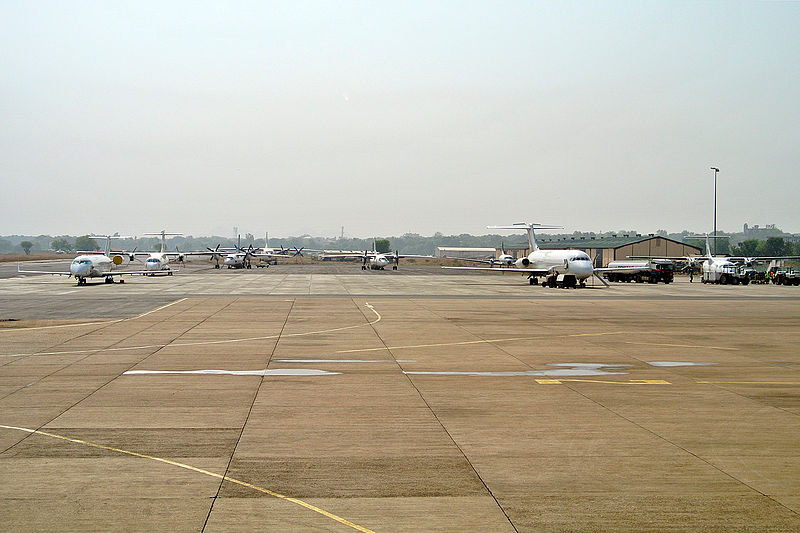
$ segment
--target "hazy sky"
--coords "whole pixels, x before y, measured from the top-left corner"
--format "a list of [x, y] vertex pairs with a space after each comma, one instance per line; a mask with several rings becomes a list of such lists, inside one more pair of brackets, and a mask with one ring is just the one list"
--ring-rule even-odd
[[737, 232], [743, 224], [775, 224], [787, 231], [800, 232], [800, 3], [639, 1], [532, 2], [386, 2], [0, 1], [0, 234], [76, 234], [117, 231], [134, 235], [162, 229], [196, 235], [231, 235], [235, 226], [253, 234], [336, 236], [343, 225], [348, 236], [487, 232], [485, 225], [528, 221], [564, 225], [567, 230], [710, 231], [713, 221], [713, 166], [719, 167], [717, 227]]

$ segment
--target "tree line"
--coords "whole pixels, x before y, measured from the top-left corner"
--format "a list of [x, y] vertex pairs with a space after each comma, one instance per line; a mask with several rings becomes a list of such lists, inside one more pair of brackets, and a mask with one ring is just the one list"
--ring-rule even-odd
[[[438, 247], [498, 248], [502, 245], [508, 248], [527, 248], [527, 241], [524, 235], [504, 236], [493, 234], [475, 236], [467, 234], [423, 236], [411, 233], [395, 237], [375, 239], [311, 237], [307, 235], [287, 238], [270, 238], [269, 245], [274, 248], [299, 248], [359, 251], [372, 250], [375, 243], [379, 252], [398, 251], [409, 254], [433, 255]], [[20, 237], [0, 238], [0, 253], [24, 252], [28, 254], [34, 251], [57, 251], [66, 253], [84, 251], [100, 251], [104, 244], [101, 239], [91, 237], [87, 235], [77, 237], [65, 236], [54, 237], [42, 235], [35, 237]], [[800, 242], [793, 242], [780, 237], [770, 237], [765, 240], [749, 239], [743, 241], [738, 245], [731, 245], [728, 239], [717, 239], [716, 253], [750, 257], [759, 256], [800, 255]], [[239, 244], [245, 248], [251, 245], [259, 248], [265, 246], [265, 238], [257, 239], [251, 234], [246, 234], [241, 240], [216, 236], [208, 237], [178, 236], [167, 239], [168, 251], [187, 251], [213, 249], [218, 245], [222, 248], [232, 248]], [[160, 251], [160, 237], [113, 239], [111, 248], [118, 250]], [[706, 242], [696, 239], [678, 239], [704, 250]]]

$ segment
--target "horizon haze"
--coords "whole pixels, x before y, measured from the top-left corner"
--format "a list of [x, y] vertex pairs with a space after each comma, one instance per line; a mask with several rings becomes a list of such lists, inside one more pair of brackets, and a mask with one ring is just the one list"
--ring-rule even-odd
[[292, 236], [356, 236], [419, 234], [486, 234], [486, 226], [524, 221], [563, 225], [565, 232], [637, 228], [640, 232], [713, 230], [714, 174], [710, 167], [718, 167], [717, 226], [720, 231], [740, 231], [743, 224], [774, 224], [788, 232], [800, 231], [797, 136], [800, 113], [800, 3], [706, 2], [408, 2], [396, 5], [331, 2], [260, 3], [138, 2], [126, 5], [96, 1], [61, 3], [1, 1], [0, 10], [3, 79], [0, 86], [0, 182], [2, 186], [0, 234], [85, 234], [105, 231], [132, 234], [164, 230], [193, 235], [230, 235], [235, 225], [241, 234]]

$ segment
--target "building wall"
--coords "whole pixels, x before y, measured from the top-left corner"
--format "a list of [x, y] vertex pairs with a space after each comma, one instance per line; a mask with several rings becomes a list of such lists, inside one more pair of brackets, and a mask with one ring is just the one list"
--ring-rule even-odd
[[478, 259], [484, 259], [488, 257], [494, 257], [495, 252], [495, 248], [473, 248], [451, 247], [437, 247], [435, 255], [438, 257], [463, 258]]
[[696, 255], [700, 253], [697, 248], [660, 237], [654, 237], [639, 242], [621, 246], [616, 248], [607, 250], [611, 254], [604, 254], [604, 267], [612, 260], [625, 260], [629, 256], [672, 256], [677, 257], [681, 256]]

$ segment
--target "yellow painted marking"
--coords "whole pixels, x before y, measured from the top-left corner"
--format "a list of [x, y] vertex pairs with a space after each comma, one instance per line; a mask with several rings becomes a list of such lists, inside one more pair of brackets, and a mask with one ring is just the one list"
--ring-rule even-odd
[[87, 446], [159, 462], [206, 475], [246, 487], [301, 506], [363, 533], [374, 533], [373, 531], [353, 523], [343, 518], [301, 500], [284, 495], [234, 478], [182, 463], [166, 459], [85, 441], [34, 429], [12, 426], [0, 425], [0, 428], [16, 430], [45, 436]]
[[19, 331], [24, 331], [73, 327], [97, 325], [107, 325], [130, 320], [135, 320], [183, 301], [188, 298], [182, 298], [152, 310], [130, 318], [114, 319], [103, 321], [88, 322], [67, 324], [35, 327], [15, 328], [6, 328], [0, 329], [0, 332]]
[[134, 320], [164, 309], [171, 306], [184, 301], [188, 298], [182, 298], [177, 300], [159, 307], [150, 311], [141, 314], [137, 316], [126, 320]]
[[563, 382], [578, 382], [597, 383], [621, 385], [670, 385], [670, 382], [663, 380], [639, 380], [617, 381], [596, 380], [586, 379], [571, 379], [536, 379], [537, 383], [542, 384], [560, 384]]
[[714, 346], [694, 345], [671, 344], [665, 343], [653, 343], [643, 342], [623, 341], [623, 343], [636, 345], [659, 346], [669, 347], [686, 348], [711, 349], [733, 351], [739, 351], [739, 348]]
[[554, 338], [563, 338], [586, 337], [603, 336], [624, 334], [628, 332], [617, 331], [617, 332], [586, 333], [582, 334], [546, 335], [492, 339], [487, 339], [468, 341], [460, 341], [456, 342], [427, 344], [397, 346], [363, 349], [341, 350], [334, 353], [372, 352], [376, 351], [406, 349], [453, 346], [494, 343], [528, 340], [535, 340], [545, 338], [551, 339]]
[[704, 384], [760, 384], [783, 385], [800, 385], [800, 381], [781, 381], [783, 382], [775, 381], [698, 381], [695, 383]]
[[375, 320], [366, 323], [321, 330], [300, 333], [286, 334], [279, 334], [246, 338], [178, 343], [145, 345], [126, 347], [114, 347], [89, 350], [79, 350], [52, 352], [25, 353], [0, 355], [2, 357], [42, 356], [47, 355], [66, 355], [99, 352], [124, 351], [143, 349], [148, 349], [170, 347], [184, 347], [233, 343], [254, 341], [274, 339], [279, 337], [283, 338], [290, 337], [299, 337], [333, 332], [363, 327], [370, 326], [382, 320], [382, 316], [377, 312], [371, 304], [368, 303], [364, 305], [371, 310], [376, 316]]

